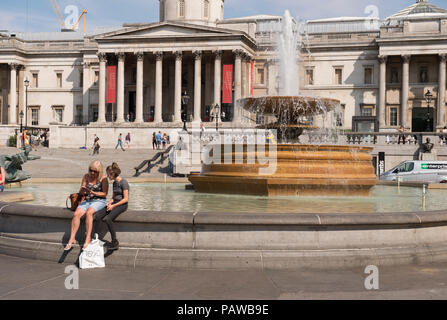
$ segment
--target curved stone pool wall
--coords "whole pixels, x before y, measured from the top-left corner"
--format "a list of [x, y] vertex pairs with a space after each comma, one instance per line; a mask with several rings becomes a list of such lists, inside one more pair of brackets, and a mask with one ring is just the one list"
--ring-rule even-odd
[[[117, 233], [122, 247], [106, 257], [106, 265], [165, 267], [174, 268], [227, 268], [282, 269], [342, 267], [346, 266], [389, 265], [437, 261], [447, 261], [447, 211], [407, 213], [369, 214], [309, 214], [213, 213], [128, 211], [117, 219]], [[10, 203], [0, 203], [0, 253], [28, 258], [74, 263], [80, 254], [80, 247], [76, 246], [68, 255], [64, 254], [63, 245], [68, 239], [72, 212], [66, 209]], [[78, 233], [79, 241], [86, 230], [82, 227]]]

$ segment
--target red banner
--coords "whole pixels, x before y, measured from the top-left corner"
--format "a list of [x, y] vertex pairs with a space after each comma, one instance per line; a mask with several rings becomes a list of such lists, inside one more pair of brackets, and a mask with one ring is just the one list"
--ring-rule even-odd
[[115, 66], [108, 66], [107, 69], [107, 103], [116, 103], [116, 77], [117, 67]]
[[253, 96], [254, 92], [254, 75], [255, 77], [254, 72], [254, 61], [251, 61], [251, 71], [250, 76], [251, 74], [250, 85], [250, 96]]
[[223, 65], [223, 82], [222, 80], [223, 88], [222, 103], [230, 103], [230, 105], [233, 101], [232, 91], [233, 83], [233, 65]]

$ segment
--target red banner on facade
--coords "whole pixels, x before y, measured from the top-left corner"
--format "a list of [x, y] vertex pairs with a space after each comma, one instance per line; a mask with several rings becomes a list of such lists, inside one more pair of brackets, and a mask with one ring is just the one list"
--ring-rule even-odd
[[223, 86], [222, 103], [230, 103], [231, 105], [233, 98], [232, 94], [233, 80], [233, 65], [223, 65], [223, 80], [222, 82]]
[[255, 76], [254, 73], [254, 61], [251, 61], [251, 71], [250, 76], [251, 74], [250, 81], [250, 96], [253, 96], [254, 92], [254, 79], [255, 81], [254, 76]]
[[117, 67], [115, 66], [108, 66], [107, 69], [107, 103], [116, 103], [116, 77]]

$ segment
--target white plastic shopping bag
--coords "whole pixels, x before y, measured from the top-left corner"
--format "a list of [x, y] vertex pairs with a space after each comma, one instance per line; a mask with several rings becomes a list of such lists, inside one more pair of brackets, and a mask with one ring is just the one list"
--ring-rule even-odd
[[98, 234], [95, 234], [95, 239], [84, 249], [79, 258], [79, 265], [81, 269], [96, 268], [105, 268], [104, 253], [104, 242], [98, 239]]

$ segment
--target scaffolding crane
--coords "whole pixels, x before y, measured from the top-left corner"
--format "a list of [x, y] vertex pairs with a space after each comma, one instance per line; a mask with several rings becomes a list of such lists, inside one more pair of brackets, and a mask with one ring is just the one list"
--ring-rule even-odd
[[65, 22], [63, 18], [63, 16], [61, 12], [58, 4], [56, 0], [50, 0], [58, 18], [62, 30], [66, 28], [65, 26]]
[[78, 19], [77, 22], [73, 25], [72, 30], [76, 30], [75, 29], [79, 23], [83, 15], [84, 17], [84, 33], [85, 35], [86, 27], [86, 19], [87, 11], [88, 10], [84, 9]]

